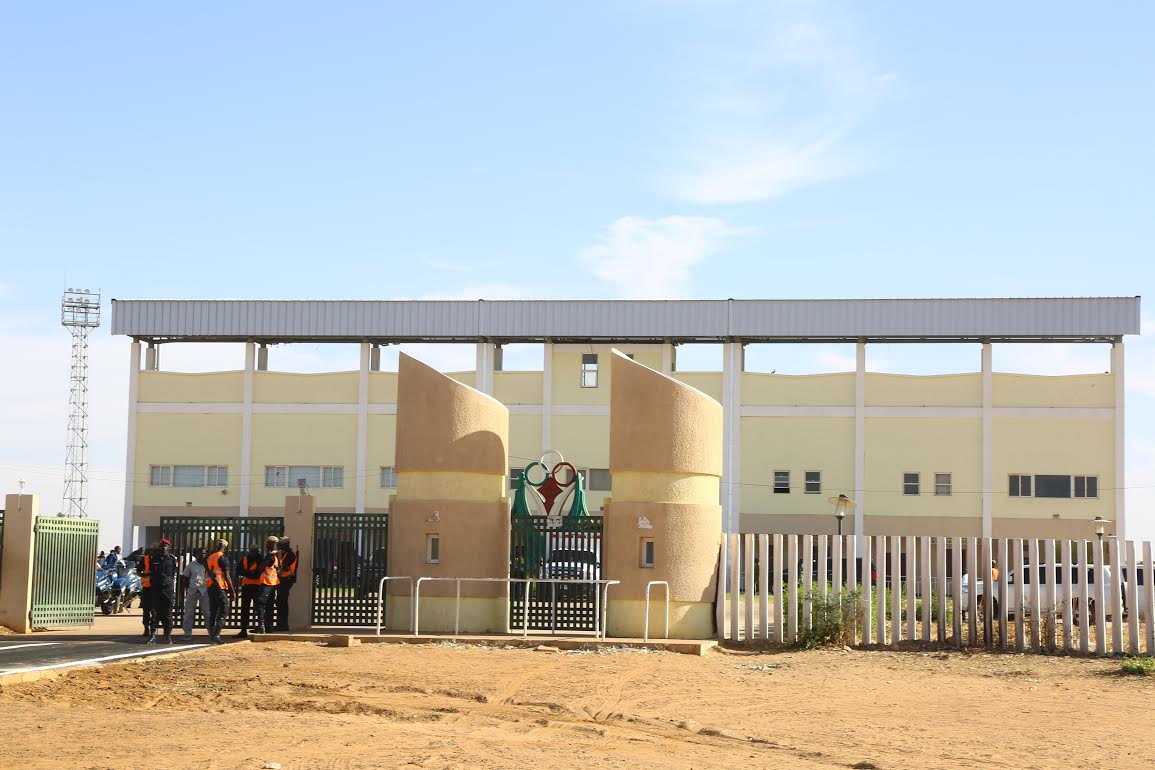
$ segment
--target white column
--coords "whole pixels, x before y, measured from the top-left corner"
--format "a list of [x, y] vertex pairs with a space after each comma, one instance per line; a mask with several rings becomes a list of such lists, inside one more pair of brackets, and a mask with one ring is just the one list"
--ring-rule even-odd
[[672, 375], [674, 368], [674, 347], [672, 343], [667, 342], [663, 342], [662, 347], [662, 366], [661, 370], [663, 374]]
[[1124, 344], [1121, 337], [1112, 345], [1111, 358], [1112, 373], [1114, 378], [1115, 428], [1115, 475], [1114, 479], [1115, 519], [1115, 529], [1119, 542], [1126, 541], [1125, 514], [1126, 493], [1125, 470], [1125, 411]]
[[249, 515], [251, 480], [251, 450], [252, 428], [253, 384], [255, 357], [255, 343], [250, 340], [245, 343], [245, 359], [243, 381], [242, 434], [240, 482], [239, 516], [245, 517]]
[[366, 455], [369, 381], [370, 351], [370, 344], [366, 341], [362, 341], [360, 352], [360, 365], [358, 399], [357, 447], [356, 455], [357, 459], [357, 472], [355, 486], [355, 513], [365, 513], [366, 483], [369, 472]]
[[992, 465], [992, 424], [993, 402], [992, 363], [992, 349], [990, 341], [982, 343], [981, 359], [982, 375], [982, 519], [982, 538], [991, 538], [993, 526], [993, 488]]
[[494, 343], [487, 341], [481, 341], [476, 344], [476, 365], [475, 388], [480, 391], [489, 395], [493, 395], [494, 371]]
[[141, 361], [141, 346], [139, 341], [134, 340], [130, 347], [129, 389], [126, 440], [126, 469], [125, 476], [123, 532], [122, 547], [126, 555], [135, 549], [134, 534], [134, 498], [135, 486], [137, 482], [147, 483], [147, 479], [136, 479], [136, 452], [137, 440], [136, 429], [139, 392], [139, 381]]
[[542, 404], [542, 441], [541, 448], [543, 453], [552, 449], [552, 405], [553, 343], [545, 342], [543, 346], [543, 381]]
[[724, 344], [723, 369], [723, 389], [724, 431], [722, 493], [723, 521], [727, 532], [738, 533], [740, 526], [741, 484], [740, 465], [740, 438], [741, 383], [743, 347], [741, 342], [728, 342]]
[[[865, 488], [865, 380], [866, 358], [865, 340], [859, 339], [856, 344], [855, 397], [855, 493], [854, 498], [857, 502], [854, 512], [855, 535], [861, 538], [864, 532]], [[862, 545], [860, 540], [860, 550]]]

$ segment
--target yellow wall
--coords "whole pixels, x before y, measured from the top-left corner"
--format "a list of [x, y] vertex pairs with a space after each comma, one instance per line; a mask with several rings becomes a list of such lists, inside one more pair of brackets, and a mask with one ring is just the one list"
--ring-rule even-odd
[[[252, 505], [283, 505], [287, 488], [266, 488], [264, 474], [266, 465], [344, 465], [344, 487], [339, 489], [326, 488], [312, 490], [319, 511], [331, 506], [351, 506], [355, 504], [357, 425], [356, 415], [273, 414], [257, 414], [252, 416], [252, 463], [253, 481], [250, 500]], [[376, 474], [371, 474], [366, 488], [376, 482]]]
[[141, 371], [139, 381], [139, 401], [147, 403], [164, 402], [190, 403], [194, 402], [211, 403], [239, 403], [243, 401], [243, 372], [185, 373]]
[[554, 416], [552, 423], [552, 447], [561, 451], [569, 462], [580, 468], [609, 468], [609, 416]]
[[[821, 405], [854, 406], [855, 400], [854, 374], [802, 375], [777, 375], [747, 372], [742, 374], [741, 397], [743, 405]], [[721, 375], [715, 375], [719, 380], [719, 392], [721, 388]], [[698, 386], [692, 382], [687, 381], [691, 385]], [[721, 398], [720, 391], [716, 398]]]
[[[829, 513], [831, 508], [826, 498], [844, 492], [853, 496], [854, 478], [854, 418], [776, 418], [743, 418], [741, 429], [741, 512], [746, 513]], [[773, 474], [775, 470], [790, 470], [792, 491], [788, 494], [773, 494]], [[817, 470], [822, 472], [822, 492], [818, 494], [804, 494], [805, 470]]]
[[[1056, 513], [1062, 518], [1089, 520], [1098, 515], [1114, 520], [1114, 421], [1109, 419], [995, 419], [992, 426], [993, 516], [998, 517], [1021, 518], [1052, 518]], [[1089, 475], [1098, 475], [1099, 499], [1009, 498], [1008, 493], [1008, 477], [1010, 473]]]
[[[866, 418], [865, 423], [865, 458], [866, 514], [878, 516], [982, 516], [982, 467], [982, 421], [978, 418], [932, 419], [926, 418]], [[937, 471], [952, 473], [952, 496], [934, 495], [934, 475]], [[903, 495], [903, 474], [907, 472], [920, 472], [921, 492], [918, 496]]]
[[1012, 374], [992, 374], [993, 406], [1031, 406], [1110, 407], [1114, 405], [1114, 375], [1108, 374], [1058, 376], [1043, 376]]
[[380, 484], [380, 468], [395, 466], [395, 449], [396, 419], [395, 415], [376, 415], [370, 414], [367, 419], [366, 462], [366, 493], [365, 504], [367, 508], [388, 508], [390, 496], [396, 493], [396, 489], [383, 489]]
[[[968, 374], [925, 376], [867, 373], [865, 377], [865, 405], [870, 406], [982, 406], [982, 374]], [[853, 405], [853, 380], [851, 380], [851, 402]]]
[[[192, 502], [194, 506], [239, 506], [241, 462], [242, 417], [238, 414], [215, 414], [205, 415], [144, 413], [137, 416], [137, 426], [134, 504], [138, 506], [161, 505], [172, 506]], [[227, 465], [229, 473], [227, 493], [222, 495], [220, 487], [150, 487], [150, 465], [170, 465]]]
[[476, 373], [472, 371], [460, 372], [446, 373], [447, 376], [459, 382], [468, 386], [473, 387], [476, 380]]
[[534, 415], [510, 415], [509, 422], [509, 445], [510, 467], [524, 467], [528, 462], [541, 456], [542, 452], [542, 417]]
[[383, 403], [395, 404], [397, 399], [397, 372], [369, 372], [369, 402], [374, 404]]
[[494, 387], [494, 397], [505, 404], [541, 404], [543, 392], [543, 374], [539, 372], [495, 372]]
[[253, 401], [260, 403], [357, 403], [359, 372], [348, 372], [317, 374], [295, 374], [259, 371], [254, 373], [253, 390]]
[[723, 399], [722, 373], [712, 372], [674, 372], [673, 377], [686, 384], [713, 398], [721, 403]]
[[[610, 373], [610, 362], [611, 350], [617, 349], [624, 353], [632, 353], [636, 361], [654, 369], [661, 369], [662, 357], [660, 350], [652, 350], [630, 346], [583, 345], [581, 350], [567, 348], [554, 348], [552, 358], [552, 399], [554, 404], [595, 405], [609, 405], [611, 380]], [[584, 353], [595, 353], [599, 355], [598, 384], [596, 388], [580, 388], [581, 357]]]

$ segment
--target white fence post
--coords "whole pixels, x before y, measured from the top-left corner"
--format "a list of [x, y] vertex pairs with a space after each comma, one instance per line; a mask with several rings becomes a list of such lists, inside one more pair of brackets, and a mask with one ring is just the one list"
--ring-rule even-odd
[[1025, 567], [1024, 571], [1029, 573], [1028, 593], [1031, 619], [1031, 649], [1038, 651], [1042, 649], [1041, 621], [1042, 623], [1041, 590], [1040, 579], [1041, 565], [1038, 545], [1039, 541], [1035, 538], [1031, 538], [1028, 543], [1029, 569]]
[[783, 582], [783, 554], [783, 536], [776, 533], [773, 537], [773, 581], [775, 597], [775, 641], [779, 643], [785, 643], [785, 590]]
[[1128, 653], [1139, 654], [1139, 619], [1141, 604], [1137, 582], [1135, 551], [1135, 541], [1128, 540], [1125, 544], [1126, 551], [1127, 583], [1128, 633]]
[[951, 591], [953, 607], [952, 620], [952, 626], [954, 644], [958, 647], [963, 647], [962, 630], [962, 620], [963, 610], [961, 598], [961, 579], [963, 571], [963, 538], [956, 537], [952, 539], [952, 566]]
[[792, 534], [787, 536], [787, 572], [788, 582], [786, 594], [788, 623], [787, 630], [787, 640], [791, 643], [795, 643], [798, 639], [798, 537]]
[[1015, 578], [1012, 606], [1014, 610], [1015, 626], [1015, 650], [1022, 653], [1026, 647], [1026, 631], [1025, 608], [1026, 587], [1024, 580], [1023, 539], [1016, 538], [1011, 541], [1013, 570]]
[[1089, 653], [1091, 641], [1091, 628], [1092, 616], [1090, 610], [1090, 591], [1089, 584], [1093, 571], [1088, 562], [1089, 544], [1086, 540], [1077, 540], [1079, 567], [1079, 611], [1080, 633], [1080, 651], [1084, 654]]
[[886, 584], [887, 564], [887, 537], [883, 535], [876, 535], [875, 540], [875, 587], [877, 595], [876, 626], [875, 632], [877, 644], [885, 645], [887, 641], [886, 631], [887, 613], [887, 606], [886, 602], [887, 596]]
[[901, 536], [890, 536], [891, 551], [890, 558], [890, 576], [891, 626], [890, 641], [892, 646], [897, 646], [901, 639], [902, 630], [901, 555]]
[[921, 639], [929, 644], [931, 637], [933, 593], [931, 579], [931, 558], [930, 537], [923, 536], [919, 538], [920, 593], [922, 604], [922, 632]]
[[980, 572], [984, 577], [984, 588], [982, 609], [983, 629], [983, 644], [989, 651], [993, 646], [993, 630], [995, 621], [993, 612], [995, 587], [994, 572], [993, 568], [995, 564], [992, 539], [984, 536], [981, 540], [980, 565]]
[[862, 605], [860, 616], [862, 641], [862, 645], [870, 645], [872, 637], [872, 592], [871, 569], [873, 551], [872, 546], [872, 537], [864, 534], [861, 538], [862, 547], [861, 554], [860, 583], [861, 587]]
[[1143, 562], [1145, 579], [1144, 592], [1144, 608], [1146, 639], [1146, 655], [1155, 657], [1155, 561], [1153, 563], [1151, 542], [1146, 540], [1143, 544]]
[[[966, 604], [967, 608], [967, 645], [973, 647], [977, 642], [977, 582], [979, 575], [977, 545], [977, 538], [971, 537], [965, 539], [966, 547], [966, 574], [969, 587]], [[956, 581], [960, 579], [956, 576]]]
[[1008, 596], [1007, 583], [1010, 566], [1008, 560], [1008, 542], [1005, 537], [998, 540], [998, 557], [997, 562], [999, 574], [998, 585], [998, 611], [999, 647], [1001, 651], [1006, 651], [1008, 644], [1007, 634], [1008, 630], [1007, 620], [1008, 616]]
[[802, 537], [802, 581], [803, 587], [800, 593], [803, 603], [803, 609], [802, 628], [809, 631], [812, 627], [813, 561], [813, 536], [808, 534]]
[[[846, 560], [845, 576], [848, 596], [854, 597], [858, 592], [858, 563], [857, 536], [851, 534], [845, 538]], [[850, 631], [851, 643], [855, 644], [859, 636], [857, 623], [852, 623]], [[854, 617], [858, 618], [858, 610], [856, 606]], [[861, 601], [860, 596], [856, 601]]]
[[755, 583], [754, 572], [755, 551], [754, 547], [755, 539], [753, 534], [744, 534], [743, 539], [744, 579], [745, 639], [750, 642], [755, 638], [754, 621]]
[[916, 605], [917, 585], [916, 537], [908, 536], [905, 542], [905, 580], [907, 623], [907, 640], [912, 641], [917, 640], [917, 609]]
[[1102, 655], [1107, 654], [1107, 630], [1106, 626], [1107, 600], [1105, 584], [1105, 577], [1104, 550], [1102, 541], [1098, 537], [1094, 543], [1094, 586], [1096, 653]]
[[759, 571], [758, 575], [759, 591], [759, 616], [760, 638], [766, 641], [770, 640], [769, 625], [769, 574], [770, 570], [769, 549], [769, 535], [760, 533], [757, 537], [759, 556]]
[[1111, 652], [1115, 654], [1123, 653], [1123, 610], [1122, 593], [1124, 581], [1122, 570], [1122, 561], [1120, 557], [1120, 546], [1117, 537], [1111, 536], [1108, 543], [1110, 567], [1112, 575], [1109, 585], [1111, 592], [1110, 597], [1112, 617], [1111, 624], [1112, 647]]
[[936, 550], [937, 610], [938, 614], [937, 629], [937, 641], [941, 644], [946, 644], [947, 639], [946, 622], [947, 615], [946, 605], [948, 590], [946, 574], [947, 556], [947, 537], [937, 537], [935, 542]]
[[1060, 601], [1062, 606], [1062, 618], [1063, 622], [1062, 643], [1064, 651], [1068, 653], [1072, 651], [1072, 642], [1073, 590], [1072, 581], [1077, 573], [1073, 561], [1073, 550], [1071, 541], [1065, 539], [1058, 542], [1062, 556], [1057, 561], [1062, 567], [1062, 589]]
[[1062, 561], [1056, 559], [1056, 541], [1052, 539], [1045, 539], [1044, 544], [1046, 555], [1040, 566], [1046, 566], [1046, 598], [1043, 618], [1047, 621], [1044, 630], [1044, 645], [1047, 650], [1056, 650], [1056, 634], [1058, 630], [1058, 600], [1056, 583], [1061, 577], [1058, 565]]
[[824, 533], [817, 535], [817, 550], [818, 568], [817, 572], [818, 584], [818, 596], [825, 601], [828, 598], [829, 584], [828, 543], [828, 538]]
[[836, 535], [831, 540], [832, 589], [834, 593], [834, 600], [837, 607], [841, 608], [842, 604], [843, 590], [843, 547], [842, 536]]
[[737, 642], [741, 639], [740, 616], [740, 599], [741, 589], [740, 578], [741, 544], [740, 535], [736, 534], [729, 535], [730, 561], [730, 631], [729, 636], [731, 641]]

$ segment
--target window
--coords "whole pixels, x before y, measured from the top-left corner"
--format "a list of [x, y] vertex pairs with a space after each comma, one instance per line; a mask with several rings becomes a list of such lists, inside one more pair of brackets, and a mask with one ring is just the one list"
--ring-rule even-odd
[[321, 486], [327, 488], [343, 488], [343, 466], [324, 466], [322, 469], [322, 482]]
[[1074, 498], [1098, 498], [1097, 480], [1097, 476], [1074, 476]]
[[790, 493], [790, 471], [774, 471], [774, 481], [773, 492], [776, 494], [786, 494]]
[[508, 480], [508, 485], [510, 490], [516, 490], [522, 474], [524, 472], [523, 468], [512, 467], [509, 469]]
[[343, 488], [343, 466], [266, 466], [266, 487], [297, 487], [302, 478], [310, 489], [323, 488]]
[[1035, 490], [1035, 497], [1044, 498], [1071, 498], [1071, 477], [1067, 475], [1050, 475], [1036, 474], [1034, 478]]
[[581, 388], [596, 388], [598, 385], [598, 354], [582, 354], [580, 384]]
[[653, 568], [655, 565], [655, 543], [653, 537], [642, 537], [640, 543], [640, 568]]
[[228, 466], [180, 465], [152, 465], [150, 469], [150, 485], [155, 486], [188, 487], [224, 487], [228, 485]]
[[903, 495], [916, 496], [920, 494], [920, 473], [903, 473]]
[[391, 466], [384, 466], [380, 468], [380, 488], [393, 489], [397, 488], [397, 476], [395, 467]]
[[1011, 474], [1009, 477], [1009, 486], [1008, 493], [1010, 497], [1032, 497], [1032, 475]]
[[435, 534], [427, 534], [427, 541], [426, 564], [439, 564], [440, 548], [439, 535]]
[[589, 491], [610, 491], [612, 487], [611, 484], [611, 475], [609, 469], [589, 468], [587, 478]]
[[950, 496], [952, 493], [952, 473], [935, 473], [935, 496]]
[[821, 471], [805, 471], [804, 478], [805, 485], [804, 490], [805, 494], [821, 494]]

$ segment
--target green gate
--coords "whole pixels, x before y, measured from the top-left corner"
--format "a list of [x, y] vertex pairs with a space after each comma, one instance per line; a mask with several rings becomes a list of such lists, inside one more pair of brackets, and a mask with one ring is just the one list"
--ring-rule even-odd
[[[388, 514], [368, 514], [319, 512], [315, 514], [312, 575], [312, 621], [313, 625], [367, 627], [376, 624], [378, 591], [381, 578], [387, 575]], [[305, 565], [300, 565], [299, 574], [305, 574]]]
[[[566, 516], [552, 527], [547, 516], [514, 515], [511, 522], [510, 577], [515, 579], [526, 578], [587, 581], [602, 579], [602, 516]], [[570, 631], [592, 631], [596, 629], [599, 595], [595, 583], [533, 583], [530, 588], [528, 612], [525, 603], [525, 584], [514, 582], [510, 591], [510, 627], [517, 629], [527, 620], [529, 630]]]
[[[162, 517], [160, 521], [161, 536], [170, 539], [178, 564], [178, 572], [191, 559], [194, 548], [203, 547], [210, 551], [215, 540], [222, 538], [229, 542], [228, 557], [231, 569], [231, 577], [240, 595], [240, 582], [237, 575], [241, 559], [252, 545], [264, 550], [264, 541], [269, 535], [282, 536], [283, 529], [283, 517]], [[179, 581], [174, 603], [174, 622], [178, 627], [183, 614], [184, 592], [183, 581]], [[231, 607], [225, 623], [226, 628], [240, 628], [240, 600]], [[198, 609], [196, 623], [203, 627], [204, 619]]]
[[36, 519], [35, 528], [34, 564], [32, 595], [31, 624], [34, 628], [64, 627], [92, 625], [94, 615], [95, 583], [95, 565], [99, 527], [98, 520], [43, 516]]

